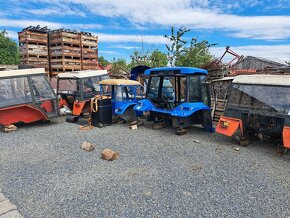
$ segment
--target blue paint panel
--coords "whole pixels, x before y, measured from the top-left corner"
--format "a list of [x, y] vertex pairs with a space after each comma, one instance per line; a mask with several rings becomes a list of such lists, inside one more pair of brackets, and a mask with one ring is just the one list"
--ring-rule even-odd
[[145, 71], [145, 75], [149, 75], [154, 72], [165, 71], [180, 71], [179, 74], [184, 74], [188, 75], [193, 74], [202, 74], [207, 75], [208, 73], [208, 71], [203, 69], [198, 68], [184, 67], [163, 67], [159, 68], [154, 68], [148, 69]]
[[125, 102], [115, 102], [115, 108], [114, 113], [118, 115], [122, 115], [127, 109], [129, 107], [133, 105], [135, 105], [138, 103], [135, 101], [129, 101]]
[[150, 100], [146, 99], [142, 100], [141, 99], [135, 107], [134, 105], [134, 110], [136, 111], [145, 112], [149, 111], [153, 112], [157, 112], [166, 114], [177, 117], [188, 117], [192, 115], [198, 111], [205, 110], [210, 110], [210, 108], [203, 103], [201, 102], [187, 103], [183, 103], [171, 110], [166, 110], [157, 108], [152, 104]]

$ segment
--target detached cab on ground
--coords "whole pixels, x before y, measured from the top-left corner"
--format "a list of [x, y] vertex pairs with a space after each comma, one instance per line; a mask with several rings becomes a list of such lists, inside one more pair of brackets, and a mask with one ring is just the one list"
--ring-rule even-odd
[[21, 122], [25, 123], [29, 123], [42, 120], [43, 121], [48, 121], [53, 118], [59, 116], [59, 111], [57, 97], [52, 88], [45, 74], [44, 68], [35, 68], [33, 69], [29, 69], [6, 71], [0, 71], [0, 125], [7, 125]]
[[243, 76], [238, 76], [233, 80], [228, 102], [224, 114], [220, 119], [216, 129], [217, 132], [229, 136], [233, 136], [239, 129], [240, 133], [240, 141], [241, 145], [248, 145], [248, 136], [256, 136], [262, 140], [268, 139], [279, 140], [283, 139], [283, 144], [285, 148], [290, 148], [290, 75], [241, 75]]
[[185, 128], [195, 124], [202, 124], [204, 128], [213, 132], [210, 108], [210, 101], [209, 88], [206, 79], [208, 73], [205, 69], [182, 67], [171, 67], [165, 68], [154, 68], [146, 70], [145, 73], [149, 78], [145, 99], [138, 102], [134, 109], [147, 115], [147, 120], [155, 122], [157, 124], [163, 122], [170, 121], [177, 130], [176, 134], [184, 134], [188, 131]]
[[112, 106], [112, 114], [113, 116], [117, 116], [126, 121], [126, 122], [130, 122], [137, 121], [137, 115], [133, 108], [137, 103], [137, 102], [143, 98], [142, 86], [139, 82], [131, 80], [119, 79], [107, 79], [109, 80], [104, 80], [100, 82], [101, 88], [101, 95], [111, 96]]
[[106, 70], [91, 70], [89, 71], [79, 71], [67, 73], [62, 73], [57, 76], [57, 93], [60, 98], [60, 108], [64, 107], [64, 105], [71, 111], [73, 116], [71, 120], [76, 121], [79, 117], [81, 115], [85, 113], [90, 113], [90, 102], [91, 98], [95, 97], [95, 96], [100, 94], [100, 89], [99, 82], [105, 79], [110, 79]]

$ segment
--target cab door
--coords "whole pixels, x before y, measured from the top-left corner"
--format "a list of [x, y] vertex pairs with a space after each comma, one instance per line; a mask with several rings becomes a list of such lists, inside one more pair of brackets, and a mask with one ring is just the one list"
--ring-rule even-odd
[[47, 116], [48, 117], [54, 117], [58, 115], [59, 113], [58, 104], [56, 96], [53, 90], [48, 81], [44, 75], [37, 75], [35, 76], [31, 76], [30, 78], [32, 91], [34, 100], [38, 108], [39, 107]]

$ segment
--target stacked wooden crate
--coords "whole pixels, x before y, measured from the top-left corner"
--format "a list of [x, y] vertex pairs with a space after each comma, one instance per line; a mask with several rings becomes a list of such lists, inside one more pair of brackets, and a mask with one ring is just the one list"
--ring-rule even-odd
[[92, 70], [97, 69], [98, 63], [98, 37], [96, 36], [94, 36], [88, 33], [81, 33], [81, 42], [82, 56], [82, 60], [81, 64], [82, 66], [82, 70]]
[[38, 25], [37, 27], [28, 27], [24, 29], [20, 32], [18, 34], [19, 42], [20, 56], [21, 64], [23, 65], [27, 65], [33, 67], [38, 67], [45, 68], [47, 72], [49, 72], [49, 68], [48, 47], [48, 31], [49, 31], [46, 27], [42, 28], [41, 29]]
[[49, 43], [50, 61], [50, 65], [51, 75], [54, 76], [58, 74], [64, 72], [77, 71], [81, 70], [81, 37], [80, 33], [59, 29], [61, 30], [54, 30], [49, 33]]

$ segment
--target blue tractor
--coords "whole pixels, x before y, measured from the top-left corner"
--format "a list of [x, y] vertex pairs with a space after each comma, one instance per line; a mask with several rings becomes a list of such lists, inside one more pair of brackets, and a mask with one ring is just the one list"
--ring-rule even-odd
[[209, 86], [206, 80], [208, 72], [204, 69], [184, 67], [164, 67], [162, 68], [152, 68], [145, 71], [145, 75], [149, 76], [148, 86], [146, 92], [145, 99], [138, 101], [138, 104], [133, 108], [138, 112], [142, 112], [147, 117], [147, 121], [154, 121], [153, 129], [158, 129], [163, 127], [165, 123], [172, 122], [174, 128], [177, 128], [176, 134], [180, 135], [188, 133], [188, 127], [197, 124], [201, 124], [205, 130], [213, 132], [210, 104]]

